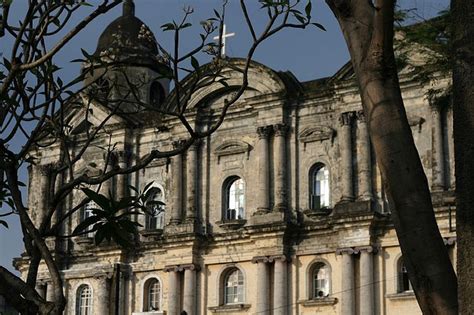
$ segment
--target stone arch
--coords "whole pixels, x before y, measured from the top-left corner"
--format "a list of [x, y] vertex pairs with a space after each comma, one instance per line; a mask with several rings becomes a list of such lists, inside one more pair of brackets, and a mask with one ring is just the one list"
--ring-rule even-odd
[[160, 301], [159, 310], [163, 310], [163, 283], [161, 279], [155, 272], [144, 277], [140, 282], [140, 310], [143, 312], [147, 312], [146, 302], [147, 288], [148, 290], [147, 285], [149, 284], [151, 280], [157, 280], [160, 286], [160, 290], [159, 301]]
[[307, 299], [309, 300], [314, 298], [313, 278], [313, 274], [314, 270], [317, 266], [317, 265], [321, 263], [328, 267], [329, 274], [329, 278], [328, 295], [332, 295], [332, 268], [330, 262], [325, 259], [320, 257], [316, 257], [308, 264], [305, 271], [306, 293]]
[[93, 314], [98, 301], [96, 301], [96, 296], [95, 292], [94, 287], [90, 281], [83, 279], [79, 281], [73, 286], [71, 291], [72, 291], [74, 299], [73, 314], [79, 314], [78, 310], [79, 306], [78, 301], [78, 294], [80, 293], [80, 289], [86, 286], [88, 286], [91, 292], [91, 299], [92, 303], [91, 307]]
[[225, 282], [226, 277], [231, 271], [235, 270], [239, 270], [241, 273], [243, 277], [244, 286], [243, 295], [243, 300], [245, 303], [246, 299], [247, 279], [246, 274], [243, 268], [236, 263], [231, 263], [233, 264], [227, 264], [220, 269], [217, 275], [216, 284], [218, 300], [219, 305], [224, 305], [225, 299], [225, 285], [224, 280]]

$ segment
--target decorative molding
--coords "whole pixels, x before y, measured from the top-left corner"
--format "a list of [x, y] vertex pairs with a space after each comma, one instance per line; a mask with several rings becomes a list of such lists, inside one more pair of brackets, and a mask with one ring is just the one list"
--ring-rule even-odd
[[265, 263], [269, 262], [269, 258], [266, 256], [256, 256], [252, 258], [251, 262], [254, 263], [263, 263], [261, 262]]
[[362, 252], [363, 251], [367, 251], [365, 252], [376, 254], [378, 252], [378, 248], [374, 246], [368, 245], [370, 246], [365, 246], [355, 247], [354, 249], [354, 253], [357, 254]]
[[336, 249], [336, 255], [340, 255], [347, 254], [349, 255], [356, 254], [355, 250], [354, 249], [350, 247], [345, 247], [347, 248], [342, 248]]
[[286, 261], [289, 262], [292, 260], [285, 255], [283, 254], [281, 255], [274, 255], [269, 257], [269, 262], [273, 262], [277, 260], [280, 260], [284, 262]]
[[366, 123], [366, 118], [365, 114], [363, 110], [360, 110], [356, 112], [356, 116], [358, 123]]
[[349, 111], [351, 112], [346, 112], [342, 113], [340, 117], [339, 118], [339, 122], [340, 122], [342, 126], [347, 126], [351, 124], [353, 119], [356, 115], [356, 112], [354, 111]]
[[176, 140], [172, 141], [172, 145], [174, 149], [177, 149], [182, 147], [182, 145], [187, 141], [183, 140], [179, 139], [180, 140]]
[[247, 220], [243, 219], [238, 219], [234, 220], [224, 220], [215, 222], [219, 227], [231, 230], [234, 230], [242, 227], [246, 224]]
[[249, 154], [252, 149], [251, 145], [243, 141], [235, 140], [228, 140], [230, 141], [226, 141], [220, 145], [214, 150], [214, 154], [217, 155], [218, 159], [218, 164], [219, 162], [221, 157], [224, 156], [240, 154], [245, 154], [246, 152], [247, 159], [249, 158]]
[[426, 121], [423, 117], [419, 116], [409, 116], [408, 118], [408, 122], [411, 128], [412, 127], [418, 127], [418, 131], [419, 133], [421, 132], [423, 123], [427, 122]]
[[288, 125], [284, 124], [277, 124], [273, 126], [274, 132], [276, 137], [285, 137], [289, 131], [290, 129]]
[[386, 294], [385, 297], [391, 300], [400, 300], [415, 299], [416, 297], [413, 291], [406, 291], [397, 293], [390, 294]]
[[273, 133], [273, 129], [272, 126], [260, 126], [262, 127], [258, 127], [257, 130], [258, 138], [261, 139], [268, 139], [271, 134]]
[[334, 297], [323, 297], [325, 298], [312, 299], [299, 301], [297, 302], [305, 307], [320, 306], [333, 305], [337, 303], [338, 301], [338, 299]]
[[213, 313], [237, 312], [241, 312], [246, 311], [251, 307], [251, 304], [227, 304], [229, 305], [224, 305], [208, 307], [208, 310]]
[[457, 239], [456, 237], [451, 237], [447, 238], [443, 238], [445, 246], [446, 245], [454, 245], [456, 243]]
[[165, 272], [181, 272], [187, 269], [192, 270], [199, 271], [201, 266], [194, 264], [190, 263], [192, 264], [174, 265], [169, 265], [164, 267], [163, 270]]
[[330, 127], [326, 126], [318, 126], [314, 127], [310, 127], [305, 129], [299, 134], [299, 138], [300, 142], [306, 143], [311, 142], [321, 141], [329, 139], [331, 140], [334, 138], [335, 134], [335, 130]]

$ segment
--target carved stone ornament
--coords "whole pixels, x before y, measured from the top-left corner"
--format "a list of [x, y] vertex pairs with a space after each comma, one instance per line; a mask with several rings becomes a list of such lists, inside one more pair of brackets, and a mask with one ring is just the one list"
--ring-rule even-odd
[[245, 154], [247, 155], [247, 159], [249, 158], [249, 154], [252, 149], [251, 145], [243, 141], [236, 140], [232, 140], [230, 141], [226, 141], [220, 145], [214, 150], [214, 154], [218, 156], [218, 162], [222, 156], [241, 154]]
[[342, 113], [339, 119], [340, 122], [342, 126], [346, 125], [350, 125], [352, 121], [355, 116], [355, 112], [353, 111], [349, 112], [346, 112]]
[[257, 128], [257, 133], [259, 137], [259, 139], [267, 139], [273, 131], [272, 126], [262, 126]]
[[288, 125], [284, 124], [277, 124], [273, 126], [274, 128], [275, 136], [280, 137], [285, 137], [289, 130], [290, 129]]
[[408, 118], [408, 122], [411, 128], [412, 127], [418, 127], [418, 131], [419, 133], [421, 132], [423, 123], [426, 121], [423, 117], [417, 116], [409, 116]]
[[333, 139], [335, 135], [335, 130], [330, 127], [326, 126], [315, 126], [317, 127], [312, 127], [304, 129], [300, 134], [299, 136], [300, 142], [306, 143], [311, 142], [321, 141], [329, 139]]

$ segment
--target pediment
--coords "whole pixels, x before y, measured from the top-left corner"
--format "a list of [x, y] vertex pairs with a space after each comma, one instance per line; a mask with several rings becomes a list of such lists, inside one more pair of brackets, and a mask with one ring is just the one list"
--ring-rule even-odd
[[214, 150], [214, 154], [220, 159], [220, 157], [225, 156], [241, 154], [246, 154], [246, 155], [248, 159], [249, 153], [252, 149], [252, 146], [246, 142], [237, 140], [229, 140], [221, 144]]
[[90, 102], [85, 96], [82, 96], [79, 101], [75, 105], [70, 113], [69, 112], [68, 124], [70, 127], [71, 133], [75, 134], [79, 134], [86, 131], [87, 129], [99, 127], [106, 120], [105, 126], [123, 123], [123, 119], [117, 115], [112, 115], [109, 109], [102, 105], [94, 102]]
[[301, 142], [305, 143], [319, 141], [328, 140], [328, 139], [332, 140], [335, 135], [335, 130], [330, 127], [326, 126], [317, 126], [315, 127], [310, 127], [305, 129], [300, 133], [299, 138]]

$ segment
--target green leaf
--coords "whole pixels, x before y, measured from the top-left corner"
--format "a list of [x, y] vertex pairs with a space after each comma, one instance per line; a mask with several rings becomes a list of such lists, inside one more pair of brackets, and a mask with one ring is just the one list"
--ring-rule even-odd
[[96, 232], [94, 236], [94, 239], [95, 245], [100, 245], [104, 239], [106, 235], [106, 230], [99, 228]]
[[9, 60], [5, 58], [3, 58], [3, 62], [7, 70], [10, 70], [11, 68], [11, 64]]
[[164, 31], [175, 30], [176, 28], [175, 24], [173, 23], [167, 23], [165, 24], [164, 24], [160, 26], [163, 30]]
[[87, 188], [83, 188], [82, 190], [86, 196], [96, 203], [99, 207], [108, 212], [110, 211], [110, 203], [108, 198], [101, 194], [97, 193], [96, 192], [92, 190]]
[[325, 27], [322, 25], [318, 23], [310, 23], [313, 25], [324, 31], [326, 31]]
[[308, 19], [310, 19], [311, 15], [312, 5], [311, 0], [309, 0], [305, 8], [305, 12]]
[[184, 24], [179, 28], [182, 29], [187, 28], [193, 25], [190, 23], [186, 23]]
[[79, 224], [77, 225], [72, 234], [73, 235], [83, 232], [92, 225], [103, 219], [97, 216], [92, 216], [85, 219]]
[[199, 73], [199, 70], [200, 66], [198, 60], [193, 56], [191, 56], [191, 64], [196, 71], [197, 72]]
[[8, 223], [6, 221], [2, 220], [0, 220], [0, 224], [6, 227], [7, 228], [9, 228]]

